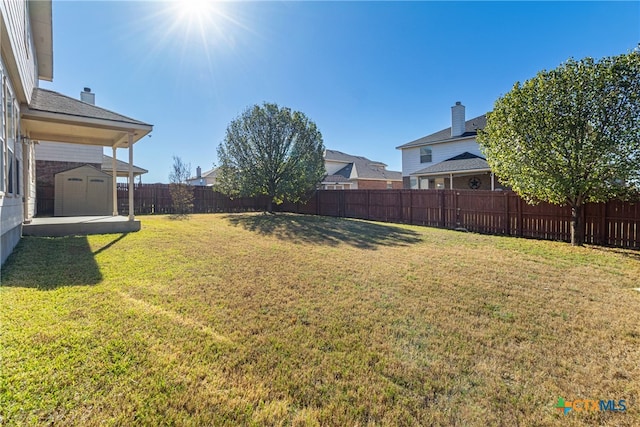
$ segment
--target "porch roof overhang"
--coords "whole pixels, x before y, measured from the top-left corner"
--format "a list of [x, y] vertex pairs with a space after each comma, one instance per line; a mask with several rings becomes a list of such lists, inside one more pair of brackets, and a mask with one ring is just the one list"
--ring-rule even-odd
[[134, 144], [153, 130], [153, 126], [83, 102], [54, 92], [36, 88], [32, 97], [32, 103], [21, 108], [21, 123], [24, 132], [31, 140], [73, 143], [118, 148], [129, 148], [129, 134]]
[[427, 176], [452, 175], [475, 173], [479, 173], [492, 172], [486, 160], [483, 158], [473, 154], [466, 152], [457, 156], [428, 167], [409, 174], [412, 176]]
[[418, 177], [425, 176], [444, 176], [455, 175], [453, 176], [463, 175], [483, 173], [489, 173], [492, 171], [488, 168], [484, 169], [477, 169], [455, 170], [450, 171], [430, 172], [426, 172], [424, 173], [419, 171], [411, 174], [410, 176], [414, 176]]

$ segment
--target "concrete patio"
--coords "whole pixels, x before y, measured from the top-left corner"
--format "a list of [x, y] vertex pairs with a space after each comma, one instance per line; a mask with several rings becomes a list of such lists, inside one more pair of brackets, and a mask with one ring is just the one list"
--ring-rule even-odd
[[22, 231], [23, 236], [52, 237], [75, 235], [108, 234], [117, 233], [125, 233], [138, 231], [142, 228], [140, 221], [136, 219], [132, 220], [125, 216], [81, 216], [77, 217], [51, 217], [33, 218], [29, 224], [24, 224]]

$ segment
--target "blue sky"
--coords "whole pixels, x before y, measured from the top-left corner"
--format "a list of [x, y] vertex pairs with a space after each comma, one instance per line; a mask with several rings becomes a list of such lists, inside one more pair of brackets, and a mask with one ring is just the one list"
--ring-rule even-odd
[[[401, 152], [394, 147], [450, 126], [450, 107], [461, 100], [468, 119], [490, 111], [496, 98], [508, 92], [515, 82], [531, 78], [540, 70], [554, 68], [569, 58], [612, 56], [632, 51], [640, 41], [640, 2], [196, 2], [194, 10], [186, 8], [185, 2], [53, 1], [54, 80], [40, 85], [77, 98], [84, 86], [95, 92], [97, 105], [154, 125], [152, 136], [134, 145], [135, 163], [149, 170], [142, 182], [167, 182], [174, 155], [206, 171], [217, 162], [216, 149], [224, 137], [226, 126], [249, 106], [267, 101], [304, 112], [321, 129], [325, 147], [386, 162], [391, 170], [401, 170]], [[119, 150], [118, 158], [127, 159], [126, 150]]]

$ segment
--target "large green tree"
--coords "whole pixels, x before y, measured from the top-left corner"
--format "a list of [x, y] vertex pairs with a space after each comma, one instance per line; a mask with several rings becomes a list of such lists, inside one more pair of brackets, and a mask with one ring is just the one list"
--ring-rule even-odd
[[315, 124], [302, 113], [270, 103], [263, 103], [249, 108], [229, 124], [225, 138], [218, 148], [218, 157], [220, 165], [216, 189], [231, 196], [252, 196], [265, 195], [269, 197], [268, 211], [272, 213], [273, 203], [280, 203], [286, 200], [294, 202], [301, 201], [313, 191], [325, 173], [323, 156], [324, 148], [322, 137]]
[[511, 91], [496, 101], [493, 112], [489, 113], [485, 129], [479, 133], [478, 140], [492, 169], [501, 181], [531, 203], [543, 201], [561, 205], [570, 205], [572, 213], [571, 238], [572, 245], [581, 245], [584, 241], [583, 205], [588, 202], [599, 202], [628, 195], [640, 180], [640, 53], [637, 49], [632, 53], [595, 60], [591, 58], [570, 60], [551, 71], [541, 71], [533, 78], [523, 83], [516, 83]]

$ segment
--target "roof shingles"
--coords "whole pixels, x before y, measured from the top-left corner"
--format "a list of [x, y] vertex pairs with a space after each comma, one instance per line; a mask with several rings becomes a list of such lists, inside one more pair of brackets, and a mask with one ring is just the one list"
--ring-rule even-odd
[[468, 138], [477, 135], [478, 129], [483, 129], [486, 125], [486, 115], [481, 115], [465, 122], [465, 131], [462, 135], [454, 137], [451, 136], [451, 127], [439, 131], [402, 145], [395, 148], [399, 149], [403, 149], [427, 145], [444, 142], [453, 141], [459, 139]]
[[29, 105], [30, 110], [88, 118], [112, 121], [122, 123], [146, 126], [151, 126], [151, 125], [111, 111], [61, 94], [56, 92], [40, 88], [34, 88], [31, 101]]
[[386, 164], [381, 162], [373, 161], [361, 156], [354, 156], [334, 150], [325, 150], [325, 160], [330, 161], [343, 162], [347, 164], [345, 167], [334, 173], [349, 178], [352, 173], [352, 168], [355, 168], [356, 175], [354, 179], [389, 180], [402, 181], [402, 173], [398, 171], [392, 171], [386, 170]]

